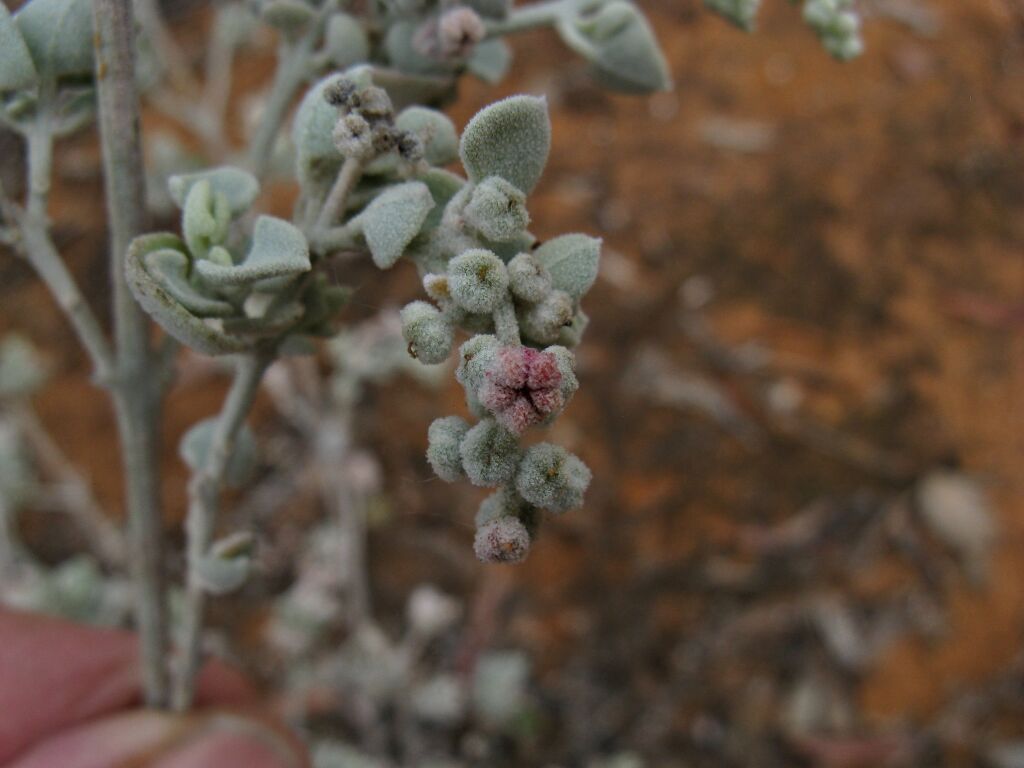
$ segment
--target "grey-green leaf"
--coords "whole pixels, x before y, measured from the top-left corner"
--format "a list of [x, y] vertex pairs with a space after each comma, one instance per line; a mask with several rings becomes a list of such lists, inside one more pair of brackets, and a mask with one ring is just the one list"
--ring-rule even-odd
[[645, 93], [671, 89], [671, 79], [666, 61], [650, 26], [643, 14], [631, 3], [624, 0], [612, 0], [593, 12], [568, 16], [555, 25], [565, 43], [591, 63], [599, 80], [608, 87], [630, 93]]
[[[243, 424], [238, 433], [233, 450], [225, 471], [225, 482], [230, 488], [241, 488], [250, 481], [258, 463], [258, 447], [254, 436], [248, 425]], [[184, 462], [193, 472], [202, 470], [206, 462], [218, 421], [218, 417], [210, 417], [192, 426], [183, 436], [179, 445], [179, 454]]]
[[168, 178], [168, 189], [173, 200], [179, 208], [183, 208], [190, 191], [195, 184], [204, 180], [209, 182], [212, 193], [222, 192], [228, 202], [232, 215], [237, 215], [248, 209], [259, 194], [260, 186], [256, 177], [244, 170], [230, 166], [222, 166], [193, 173], [175, 175]]
[[551, 127], [545, 98], [525, 95], [518, 95], [501, 100], [478, 112], [469, 122], [461, 136], [460, 155], [470, 180], [478, 182], [489, 176], [496, 175], [506, 179], [529, 195], [541, 177], [550, 149]]
[[29, 87], [36, 81], [37, 73], [30, 52], [14, 20], [4, 4], [0, 2], [0, 91], [10, 91]]
[[334, 66], [339, 69], [344, 69], [354, 64], [367, 61], [370, 54], [370, 46], [366, 31], [363, 26], [355, 17], [345, 13], [340, 12], [332, 15], [328, 21], [325, 33], [324, 51]]
[[31, 0], [13, 17], [39, 73], [54, 76], [83, 75], [93, 72], [93, 26], [90, 0]]
[[145, 257], [150, 253], [164, 249], [184, 250], [185, 245], [179, 238], [172, 234], [160, 233], [138, 237], [131, 243], [125, 262], [126, 279], [133, 295], [147, 313], [169, 334], [194, 350], [211, 355], [220, 355], [249, 350], [252, 346], [251, 340], [228, 334], [214, 324], [192, 314], [157, 280], [146, 270]]
[[402, 255], [409, 244], [418, 233], [435, 204], [429, 188], [421, 182], [413, 181], [391, 187], [372, 201], [352, 223], [360, 228], [370, 250], [375, 264], [383, 270], [394, 265]]
[[486, 83], [491, 84], [496, 84], [503, 80], [510, 69], [512, 58], [512, 51], [508, 44], [503, 40], [497, 38], [488, 40], [477, 45], [467, 63], [467, 69], [474, 75]]
[[203, 278], [212, 284], [220, 286], [246, 286], [263, 279], [297, 275], [311, 270], [308, 245], [302, 232], [289, 222], [270, 216], [260, 216], [255, 223], [250, 250], [241, 264], [227, 265], [205, 260], [196, 262], [195, 267]]
[[226, 317], [235, 313], [234, 307], [229, 303], [218, 298], [206, 296], [190, 283], [188, 274], [190, 262], [186, 254], [171, 247], [147, 253], [144, 260], [147, 271], [168, 293], [190, 312], [198, 317]]
[[545, 242], [533, 254], [547, 269], [551, 276], [553, 287], [566, 292], [577, 301], [590, 289], [597, 277], [602, 240], [581, 234], [567, 234]]

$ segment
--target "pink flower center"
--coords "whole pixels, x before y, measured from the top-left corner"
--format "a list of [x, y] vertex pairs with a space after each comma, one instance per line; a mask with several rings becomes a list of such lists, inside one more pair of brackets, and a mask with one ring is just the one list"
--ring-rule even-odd
[[528, 427], [542, 422], [544, 418], [562, 408], [564, 401], [560, 388], [562, 378], [555, 355], [526, 347], [505, 347], [499, 353], [492, 368], [486, 373], [486, 380], [478, 393], [482, 403], [506, 428], [520, 435]]

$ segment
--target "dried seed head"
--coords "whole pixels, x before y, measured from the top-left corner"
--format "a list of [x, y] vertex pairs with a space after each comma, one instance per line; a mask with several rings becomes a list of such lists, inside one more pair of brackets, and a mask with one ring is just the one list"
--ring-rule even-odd
[[478, 14], [469, 7], [456, 7], [444, 13], [439, 20], [437, 29], [439, 52], [442, 57], [448, 59], [459, 59], [467, 57], [473, 50], [477, 43], [481, 42], [485, 36], [486, 30], [483, 22]]
[[335, 125], [332, 136], [335, 145], [340, 153], [346, 157], [365, 159], [374, 153], [373, 133], [369, 123], [360, 115], [355, 113], [342, 116]]
[[345, 77], [342, 77], [335, 80], [323, 90], [323, 95], [326, 101], [331, 105], [340, 109], [352, 109], [357, 91], [357, 86], [352, 80]]

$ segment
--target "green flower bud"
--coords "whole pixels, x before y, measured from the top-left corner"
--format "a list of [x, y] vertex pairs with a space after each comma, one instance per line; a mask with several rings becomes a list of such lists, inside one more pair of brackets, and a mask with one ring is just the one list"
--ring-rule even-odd
[[591, 472], [580, 459], [563, 448], [549, 443], [541, 443], [530, 447], [519, 467], [515, 481], [517, 490], [527, 502], [556, 513], [562, 513], [582, 505], [584, 494], [591, 480]]
[[427, 364], [442, 363], [449, 355], [454, 341], [454, 330], [449, 320], [435, 307], [427, 302], [417, 301], [407, 305], [400, 313], [403, 337], [407, 341], [410, 355]]
[[459, 445], [470, 428], [465, 420], [457, 416], [450, 416], [434, 420], [428, 430], [428, 448], [425, 455], [438, 477], [447, 482], [453, 482], [464, 476]]
[[512, 293], [518, 298], [526, 302], [535, 303], [541, 302], [552, 290], [552, 282], [550, 274], [544, 265], [531, 254], [523, 253], [513, 258], [507, 265], [507, 270], [509, 274], [509, 286]]
[[474, 541], [474, 552], [481, 561], [489, 563], [521, 563], [527, 556], [531, 542], [529, 533], [525, 525], [515, 517], [501, 517], [478, 528]]
[[495, 336], [487, 334], [479, 334], [471, 338], [462, 344], [459, 350], [459, 362], [455, 374], [457, 381], [469, 392], [475, 393], [484, 382], [487, 370], [491, 368], [501, 346]]
[[460, 445], [460, 451], [464, 470], [471, 483], [480, 486], [494, 486], [510, 481], [516, 472], [522, 453], [516, 436], [493, 420], [485, 419], [468, 431]]
[[556, 290], [551, 292], [545, 299], [536, 304], [528, 306], [519, 313], [520, 328], [523, 334], [537, 343], [548, 344], [558, 341], [561, 330], [572, 322], [574, 312], [572, 299], [565, 292]]
[[530, 218], [525, 205], [526, 198], [523, 192], [510, 182], [498, 176], [492, 176], [485, 179], [474, 188], [464, 212], [465, 221], [468, 226], [488, 239], [499, 242], [506, 242], [514, 238], [525, 230], [529, 224]]
[[472, 249], [451, 260], [448, 265], [449, 287], [452, 298], [457, 305], [470, 312], [484, 313], [493, 312], [507, 296], [509, 277], [504, 263], [492, 252], [484, 249]]

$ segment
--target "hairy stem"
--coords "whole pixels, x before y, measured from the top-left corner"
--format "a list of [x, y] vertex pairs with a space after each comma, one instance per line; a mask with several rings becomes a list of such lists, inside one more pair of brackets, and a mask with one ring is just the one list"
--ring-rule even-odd
[[508, 298], [500, 304], [493, 314], [495, 326], [495, 334], [499, 342], [505, 346], [519, 346], [521, 342], [519, 327], [512, 300]]
[[273, 358], [272, 354], [253, 353], [241, 356], [238, 360], [232, 385], [223, 404], [205, 460], [205, 466], [193, 475], [189, 485], [189, 506], [186, 524], [188, 573], [185, 612], [182, 628], [182, 651], [174, 687], [173, 707], [182, 712], [191, 706], [194, 694], [195, 677], [201, 663], [201, 646], [205, 591], [197, 572], [197, 563], [206, 555], [212, 541], [224, 476], [235, 446], [237, 435], [251, 407], [263, 375]]
[[315, 229], [320, 231], [327, 230], [343, 215], [346, 207], [348, 196], [357, 183], [363, 171], [363, 162], [359, 159], [350, 157], [345, 160], [317, 218]]
[[130, 241], [143, 230], [145, 196], [138, 98], [135, 82], [135, 30], [131, 0], [92, 0], [96, 41], [98, 106], [110, 240], [110, 257], [118, 375], [113, 393], [122, 450], [134, 576], [136, 584], [136, 619], [140, 636], [145, 695], [148, 705], [162, 707], [168, 703], [167, 657], [168, 653], [162, 550], [162, 522], [159, 475], [159, 426], [161, 395], [153, 384], [153, 357], [149, 340], [147, 318], [130, 293], [124, 274], [124, 259]]
[[26, 208], [27, 214], [45, 228], [47, 219], [48, 199], [51, 184], [53, 145], [53, 136], [45, 118], [41, 118], [34, 129], [27, 136], [28, 180], [28, 194]]

